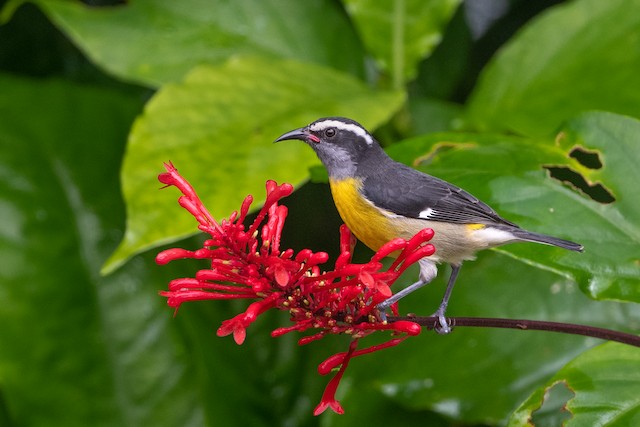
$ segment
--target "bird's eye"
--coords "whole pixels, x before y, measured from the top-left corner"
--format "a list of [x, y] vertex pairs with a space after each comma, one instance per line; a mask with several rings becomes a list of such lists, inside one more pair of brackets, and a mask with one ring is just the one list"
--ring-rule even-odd
[[329, 128], [325, 130], [325, 136], [330, 138], [336, 135], [336, 129], [334, 128]]

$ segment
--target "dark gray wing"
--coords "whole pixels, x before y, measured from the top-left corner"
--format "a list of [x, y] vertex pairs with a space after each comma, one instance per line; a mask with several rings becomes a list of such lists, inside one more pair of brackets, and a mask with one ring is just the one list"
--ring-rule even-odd
[[365, 197], [377, 206], [393, 213], [408, 217], [463, 224], [468, 223], [497, 224], [517, 227], [516, 225], [502, 218], [490, 207], [469, 193], [445, 181], [418, 171], [400, 163], [389, 162], [372, 173], [368, 173], [363, 182], [363, 192]]

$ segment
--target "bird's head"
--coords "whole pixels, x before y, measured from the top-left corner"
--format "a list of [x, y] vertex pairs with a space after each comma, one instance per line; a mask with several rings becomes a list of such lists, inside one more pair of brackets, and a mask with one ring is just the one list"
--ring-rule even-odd
[[304, 127], [290, 131], [277, 138], [275, 142], [294, 139], [303, 141], [312, 147], [332, 178], [343, 178], [353, 176], [359, 162], [370, 151], [380, 149], [378, 142], [360, 124], [353, 120], [341, 117], [330, 117], [319, 119]]

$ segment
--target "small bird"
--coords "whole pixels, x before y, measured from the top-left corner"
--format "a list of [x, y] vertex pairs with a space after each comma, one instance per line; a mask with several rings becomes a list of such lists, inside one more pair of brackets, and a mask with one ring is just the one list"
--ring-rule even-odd
[[426, 174], [391, 159], [372, 135], [356, 121], [341, 117], [320, 118], [309, 125], [281, 135], [275, 142], [286, 140], [302, 140], [313, 149], [327, 170], [333, 199], [341, 218], [359, 240], [375, 251], [392, 239], [398, 237], [408, 239], [422, 229], [430, 228], [435, 231], [431, 242], [436, 248], [435, 254], [420, 260], [419, 280], [378, 305], [382, 318], [393, 303], [436, 278], [438, 263], [449, 263], [452, 270], [442, 302], [433, 316], [438, 318], [438, 333], [449, 333], [451, 329], [444, 315], [463, 260], [474, 260], [476, 251], [514, 242], [533, 242], [556, 246], [573, 251], [582, 252], [583, 246], [573, 242], [525, 230], [498, 215], [492, 208], [467, 192], [443, 180]]

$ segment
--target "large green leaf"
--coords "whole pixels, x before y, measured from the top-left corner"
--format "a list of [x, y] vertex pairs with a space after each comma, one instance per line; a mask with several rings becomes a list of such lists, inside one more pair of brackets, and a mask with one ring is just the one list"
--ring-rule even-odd
[[[345, 15], [331, 0], [315, 0], [302, 2], [295, 0], [275, 1], [246, 0], [224, 1], [183, 0], [179, 2], [172, 0], [134, 1], [111, 7], [91, 7], [78, 1], [34, 0], [58, 26], [62, 28], [94, 62], [109, 72], [123, 79], [154, 86], [181, 79], [194, 66], [205, 63], [221, 63], [233, 55], [244, 54], [296, 59], [325, 65], [361, 75], [364, 61], [362, 51], [356, 36]], [[7, 7], [13, 7], [24, 0], [15, 0]], [[336, 54], [337, 50], [349, 54]]]
[[295, 62], [245, 58], [232, 60], [220, 67], [204, 66], [196, 68], [182, 83], [165, 86], [148, 104], [132, 130], [122, 172], [123, 189], [128, 211], [127, 230], [124, 240], [105, 268], [109, 272], [133, 254], [148, 248], [196, 232], [195, 222], [187, 215], [177, 215], [176, 194], [171, 192], [159, 193], [157, 177], [163, 162], [172, 161], [193, 184], [215, 217], [221, 219], [238, 209], [246, 194], [253, 194], [258, 205], [263, 198], [265, 180], [270, 179], [298, 184], [307, 179], [309, 166], [317, 162], [314, 153], [302, 143], [271, 144], [273, 140], [286, 131], [303, 126], [322, 116], [341, 115], [353, 117], [373, 129], [384, 122], [401, 104], [404, 98], [401, 92], [376, 92], [355, 79], [331, 70]]
[[[630, 118], [607, 113], [588, 113], [570, 121], [562, 128], [556, 140], [557, 148], [569, 152], [576, 148], [582, 148], [598, 156], [602, 166], [594, 169], [574, 164], [573, 168], [591, 185], [602, 184], [616, 200], [612, 203], [602, 204], [580, 198], [570, 197], [574, 202], [568, 220], [572, 218], [574, 222], [581, 231], [576, 233], [587, 249], [584, 257], [578, 257], [571, 266], [589, 273], [589, 281], [580, 280], [581, 288], [592, 297], [599, 299], [604, 298], [640, 302], [640, 210], [640, 189], [636, 183], [640, 181], [640, 170], [638, 166], [640, 159], [640, 121]], [[527, 253], [513, 251], [516, 256]], [[507, 202], [506, 198], [502, 198], [501, 203]]]
[[556, 7], [534, 20], [512, 39], [484, 70], [468, 104], [470, 119], [477, 128], [483, 129], [516, 131], [523, 134], [545, 136], [552, 132], [565, 120], [585, 110], [600, 109], [640, 117], [640, 81], [637, 76], [640, 65], [640, 0], [576, 0]]
[[156, 292], [167, 279], [147, 270], [138, 262], [108, 278], [99, 277], [99, 267], [116, 244], [124, 221], [124, 209], [118, 193], [118, 169], [127, 132], [133, 117], [141, 107], [140, 100], [128, 95], [56, 81], [43, 82], [0, 76], [0, 175], [0, 208], [2, 219], [0, 227], [0, 325], [0, 377], [5, 415], [12, 421], [2, 425], [47, 425], [83, 426], [92, 425], [201, 425], [203, 414], [182, 345], [169, 332], [169, 316]]
[[[640, 302], [640, 239], [639, 218], [640, 192], [635, 184], [640, 178], [637, 166], [640, 162], [640, 153], [637, 149], [637, 136], [640, 132], [640, 122], [630, 118], [604, 113], [589, 113], [570, 121], [560, 133], [556, 141], [486, 134], [442, 134], [419, 138], [391, 147], [390, 154], [407, 163], [419, 162], [421, 169], [461, 186], [491, 204], [500, 214], [527, 229], [577, 241], [585, 245], [585, 253], [579, 254], [556, 248], [527, 244], [503, 246], [500, 250], [526, 262], [563, 274], [579, 282], [583, 291], [594, 297]], [[544, 165], [568, 167], [583, 175], [588, 181], [599, 182], [612, 191], [616, 201], [609, 204], [599, 203], [549, 177]], [[604, 165], [600, 170], [588, 169], [568, 154], [577, 144], [598, 153]]]
[[531, 425], [531, 419], [542, 405], [546, 394], [554, 388], [560, 386], [565, 387], [572, 393], [565, 407], [571, 417], [563, 426], [636, 426], [640, 420], [640, 349], [618, 344], [609, 343], [590, 350], [569, 363], [564, 367], [542, 387], [536, 390], [514, 413], [509, 422], [510, 427]]
[[416, 75], [418, 62], [429, 55], [442, 38], [443, 29], [447, 24], [461, 0], [403, 0], [387, 1], [365, 0], [343, 0], [347, 10], [354, 22], [366, 46], [375, 58], [382, 69], [392, 76], [394, 87], [398, 88], [408, 79], [412, 79]]
[[[332, 349], [324, 347], [322, 352], [296, 346], [294, 335], [276, 340], [268, 333], [286, 320], [286, 316], [265, 316], [252, 328], [243, 347], [214, 335], [221, 321], [238, 313], [243, 305], [226, 302], [191, 304], [173, 320], [173, 311], [158, 294], [172, 278], [189, 276], [203, 264], [186, 262], [157, 267], [152, 253], [137, 258], [107, 278], [99, 275], [100, 265], [119, 241], [124, 227], [124, 208], [119, 191], [119, 168], [129, 125], [141, 107], [139, 98], [58, 81], [44, 82], [1, 76], [0, 121], [0, 256], [0, 426], [182, 426], [312, 425], [318, 420], [311, 415], [315, 400], [320, 398], [325, 379], [315, 374], [315, 367]], [[194, 240], [180, 243], [189, 248], [202, 243]], [[178, 208], [175, 216], [188, 214]]]
[[[397, 347], [354, 359], [350, 364], [339, 394], [346, 412], [343, 416], [331, 416], [330, 426], [354, 425], [355, 420], [374, 423], [376, 417], [386, 415], [385, 425], [421, 425], [427, 411], [434, 411], [459, 423], [498, 425], [503, 424], [514, 408], [536, 389], [544, 384], [560, 368], [585, 350], [601, 342], [591, 338], [546, 332], [459, 327], [446, 337], [425, 330], [420, 336], [409, 338]], [[575, 284], [556, 275], [496, 253], [482, 252], [477, 261], [463, 264], [448, 312], [449, 316], [469, 316], [535, 319], [584, 324], [637, 332], [640, 319], [640, 305], [590, 300], [578, 290]], [[430, 314], [435, 310], [444, 291], [448, 270], [442, 267], [438, 280], [400, 301], [400, 313]], [[411, 283], [419, 272], [412, 268], [402, 278], [405, 284]]]

